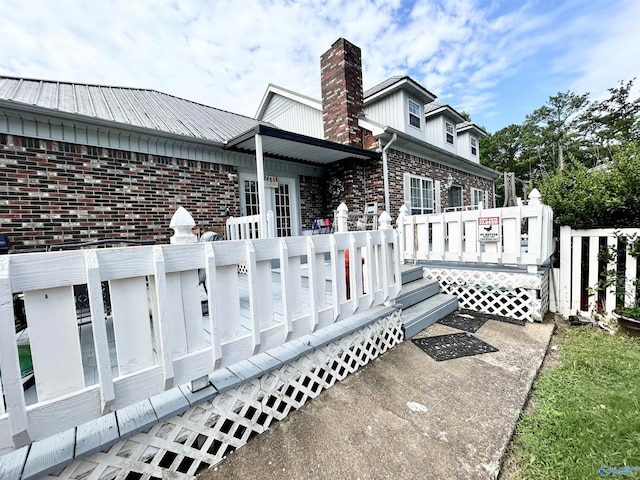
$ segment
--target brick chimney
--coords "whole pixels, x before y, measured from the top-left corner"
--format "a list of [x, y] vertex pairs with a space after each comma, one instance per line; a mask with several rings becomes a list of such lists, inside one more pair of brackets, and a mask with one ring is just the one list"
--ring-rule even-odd
[[326, 140], [362, 148], [363, 144], [361, 130], [358, 124], [357, 115], [363, 110], [363, 97], [362, 76], [361, 49], [341, 37], [321, 57], [321, 88], [323, 112], [324, 135]]

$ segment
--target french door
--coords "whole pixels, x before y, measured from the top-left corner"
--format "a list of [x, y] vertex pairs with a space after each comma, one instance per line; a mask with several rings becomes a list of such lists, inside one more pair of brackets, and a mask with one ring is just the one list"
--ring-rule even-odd
[[[297, 235], [299, 230], [298, 213], [298, 197], [295, 179], [289, 178], [285, 178], [279, 177], [276, 185], [266, 188], [266, 200], [265, 211], [271, 210], [274, 214], [276, 236], [280, 237]], [[256, 175], [248, 174], [239, 174], [240, 185], [241, 207], [243, 215], [256, 215], [259, 211], [258, 184]]]

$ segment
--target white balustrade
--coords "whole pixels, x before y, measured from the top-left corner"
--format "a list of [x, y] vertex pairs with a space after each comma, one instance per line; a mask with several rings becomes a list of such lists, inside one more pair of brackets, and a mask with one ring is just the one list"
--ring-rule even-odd
[[[172, 244], [103, 249], [7, 255], [0, 257], [0, 371], [2, 381], [0, 394], [0, 450], [28, 443], [60, 432], [173, 387], [199, 379], [218, 368], [243, 360], [374, 306], [393, 303], [401, 287], [398, 237], [386, 217], [381, 219], [382, 230], [323, 235], [222, 242], [191, 242], [191, 223], [184, 210], [171, 221], [176, 230]], [[13, 294], [24, 294], [37, 399], [26, 399], [21, 379], [12, 300]], [[88, 286], [92, 322], [82, 325], [77, 323], [73, 285]], [[207, 293], [198, 285], [198, 269], [205, 269]], [[110, 297], [111, 313], [104, 304], [102, 286], [106, 281]], [[208, 300], [208, 316], [202, 313], [201, 300]], [[273, 260], [279, 261], [280, 269], [271, 269]], [[246, 265], [246, 274], [239, 273], [239, 265]], [[348, 278], [345, 261], [349, 260]]]
[[[553, 253], [552, 223], [553, 215], [551, 208], [541, 203], [539, 192], [535, 189], [531, 192], [529, 204], [516, 207], [469, 210], [426, 215], [409, 215], [407, 208], [403, 205], [400, 210], [397, 225], [404, 260], [446, 261], [475, 263], [480, 262], [495, 264], [526, 266], [531, 273], [535, 272]], [[498, 224], [496, 241], [483, 241], [478, 219], [490, 217]]]
[[267, 213], [267, 233], [262, 233], [260, 226], [260, 215], [255, 215], [240, 217], [229, 217], [226, 222], [226, 240], [244, 240], [262, 238], [275, 238], [276, 234], [275, 229], [275, 221], [273, 211], [269, 210]]
[[[631, 237], [640, 235], [640, 229], [636, 228], [612, 229], [573, 229], [568, 226], [562, 226], [560, 230], [560, 259], [558, 295], [558, 312], [566, 316], [578, 313], [590, 313], [597, 311], [609, 317], [616, 307], [616, 293], [613, 285], [600, 294], [595, 289], [605, 270], [614, 271], [618, 269], [615, 261], [602, 266], [598, 256], [602, 249], [617, 248], [618, 236], [624, 236]], [[627, 306], [631, 305], [637, 294], [635, 281], [638, 277], [637, 260], [627, 252], [619, 258], [624, 268], [624, 301]]]

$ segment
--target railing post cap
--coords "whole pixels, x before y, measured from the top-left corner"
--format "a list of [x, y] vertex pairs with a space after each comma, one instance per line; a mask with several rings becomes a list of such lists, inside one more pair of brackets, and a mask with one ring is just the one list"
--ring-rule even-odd
[[348, 208], [344, 202], [343, 202], [338, 206], [337, 211], [340, 213], [346, 213], [348, 212]]
[[391, 225], [392, 219], [389, 213], [385, 211], [383, 211], [379, 216], [378, 223], [379, 221], [380, 229], [388, 229], [392, 228]]
[[176, 211], [172, 217], [169, 227], [174, 230], [174, 234], [170, 239], [170, 243], [174, 244], [189, 243], [193, 243], [197, 242], [197, 237], [192, 233], [192, 229], [195, 225], [195, 222], [192, 216], [184, 207], [180, 206]]
[[541, 203], [540, 198], [541, 200], [541, 194], [537, 188], [532, 189], [532, 190], [528, 196], [529, 204], [532, 205], [536, 205]]
[[408, 209], [406, 205], [404, 204], [400, 207], [399, 212], [400, 210], [400, 215], [407, 215], [408, 213]]

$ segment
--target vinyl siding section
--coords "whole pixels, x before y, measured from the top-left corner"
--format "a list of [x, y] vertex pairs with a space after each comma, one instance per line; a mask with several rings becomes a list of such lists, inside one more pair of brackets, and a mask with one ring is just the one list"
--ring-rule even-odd
[[406, 124], [404, 112], [406, 111], [406, 101], [402, 91], [399, 91], [366, 105], [364, 110], [367, 118], [371, 120], [396, 129], [402, 131], [406, 131]]
[[279, 95], [274, 95], [269, 103], [261, 120], [268, 122], [278, 127], [292, 132], [317, 138], [324, 139], [324, 134], [322, 116], [322, 111], [316, 109]]
[[442, 115], [436, 115], [438, 116], [426, 118], [425, 125], [426, 142], [441, 148], [445, 148], [444, 143], [444, 121]]
[[476, 163], [479, 163], [479, 139], [475, 136], [477, 144], [476, 155], [472, 155], [471, 150], [471, 138], [472, 136], [469, 131], [458, 134], [457, 139], [457, 146], [458, 154], [463, 157], [467, 159]]

